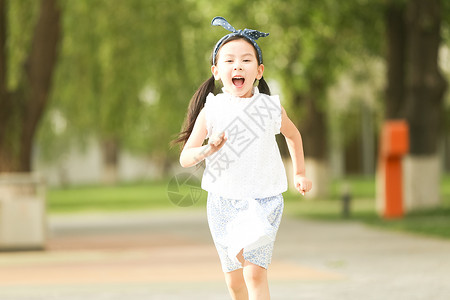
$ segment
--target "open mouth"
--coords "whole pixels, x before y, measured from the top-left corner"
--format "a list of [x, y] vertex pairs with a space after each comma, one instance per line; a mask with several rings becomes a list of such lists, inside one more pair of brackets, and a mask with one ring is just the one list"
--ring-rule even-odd
[[240, 77], [236, 76], [238, 77], [233, 77], [232, 80], [233, 84], [237, 87], [242, 87], [244, 85], [245, 79], [246, 78]]

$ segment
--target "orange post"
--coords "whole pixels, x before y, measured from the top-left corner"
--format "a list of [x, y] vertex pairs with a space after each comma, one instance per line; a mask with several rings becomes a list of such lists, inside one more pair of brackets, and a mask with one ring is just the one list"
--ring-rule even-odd
[[407, 122], [403, 120], [394, 120], [392, 121], [386, 121], [382, 128], [380, 153], [379, 160], [378, 197], [377, 201], [379, 205], [379, 211], [384, 218], [397, 218], [402, 217], [404, 213], [403, 200], [402, 165], [402, 157], [409, 152], [409, 128]]

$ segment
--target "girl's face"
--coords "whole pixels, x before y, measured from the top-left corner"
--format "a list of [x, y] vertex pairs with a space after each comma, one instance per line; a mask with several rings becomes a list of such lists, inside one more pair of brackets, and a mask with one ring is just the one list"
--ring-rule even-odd
[[225, 91], [237, 97], [246, 98], [253, 96], [253, 84], [255, 79], [259, 79], [263, 76], [264, 66], [263, 64], [258, 65], [258, 61], [254, 47], [248, 42], [242, 39], [237, 39], [224, 44], [219, 51], [216, 58], [216, 65], [211, 66], [211, 70], [216, 80], [221, 80], [224, 87]]

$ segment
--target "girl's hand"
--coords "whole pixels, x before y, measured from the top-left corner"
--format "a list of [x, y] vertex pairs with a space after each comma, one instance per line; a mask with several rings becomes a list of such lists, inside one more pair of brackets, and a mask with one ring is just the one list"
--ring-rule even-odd
[[295, 175], [294, 178], [294, 184], [297, 190], [303, 195], [305, 195], [306, 192], [310, 191], [312, 187], [312, 183], [311, 180], [310, 180], [304, 176], [300, 175]]
[[209, 147], [209, 149], [208, 154], [211, 155], [221, 149], [227, 140], [227, 137], [225, 137], [225, 132], [222, 132], [222, 133], [211, 136], [208, 143]]

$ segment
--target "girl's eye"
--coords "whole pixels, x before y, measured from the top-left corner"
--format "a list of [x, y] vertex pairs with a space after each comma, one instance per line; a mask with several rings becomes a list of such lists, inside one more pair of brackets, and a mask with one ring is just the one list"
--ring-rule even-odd
[[227, 60], [224, 62], [230, 63], [234, 61], [231, 60]]
[[250, 62], [252, 60], [247, 59], [245, 60], [243, 61], [245, 62]]

